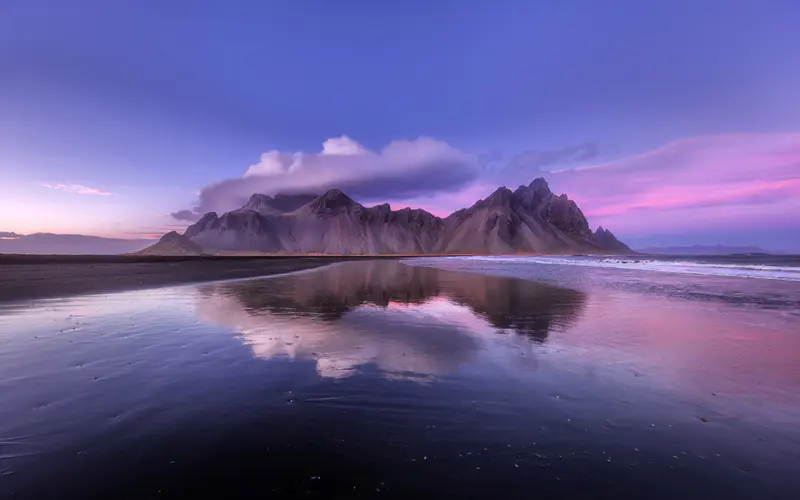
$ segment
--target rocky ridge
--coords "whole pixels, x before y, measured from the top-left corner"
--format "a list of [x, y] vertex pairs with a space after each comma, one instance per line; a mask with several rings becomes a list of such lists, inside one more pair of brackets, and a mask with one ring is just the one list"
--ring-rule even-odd
[[204, 250], [210, 250], [305, 254], [490, 254], [539, 253], [622, 253], [631, 251], [609, 231], [600, 227], [593, 233], [584, 215], [576, 203], [565, 195], [553, 195], [545, 179], [538, 178], [526, 186], [519, 186], [514, 192], [504, 186], [469, 208], [457, 211], [443, 219], [421, 209], [392, 210], [388, 204], [365, 207], [336, 188], [321, 195], [278, 195], [273, 197], [255, 193], [242, 208], [223, 214], [207, 213], [181, 235]]

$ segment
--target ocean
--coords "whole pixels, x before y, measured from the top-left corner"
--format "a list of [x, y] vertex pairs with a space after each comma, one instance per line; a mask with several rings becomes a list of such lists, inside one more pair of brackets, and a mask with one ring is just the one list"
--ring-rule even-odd
[[568, 266], [581, 266], [694, 275], [751, 278], [775, 280], [800, 281], [800, 255], [743, 254], [739, 255], [705, 256], [641, 256], [637, 255], [625, 256], [523, 257], [496, 256], [454, 257], [456, 259], [500, 264], [505, 263], [557, 265]]
[[414, 260], [408, 263], [415, 265], [430, 265], [441, 268], [514, 277], [591, 291], [617, 289], [646, 294], [705, 301], [718, 301], [761, 308], [771, 308], [794, 314], [800, 314], [800, 256], [796, 255], [758, 255], [702, 256], [567, 256], [561, 257], [489, 256], [452, 257]]
[[438, 258], [351, 262], [280, 276], [0, 304], [0, 498], [375, 498], [453, 498], [794, 499], [800, 485], [800, 283], [793, 278], [797, 259], [756, 257], [709, 259], [623, 257]]

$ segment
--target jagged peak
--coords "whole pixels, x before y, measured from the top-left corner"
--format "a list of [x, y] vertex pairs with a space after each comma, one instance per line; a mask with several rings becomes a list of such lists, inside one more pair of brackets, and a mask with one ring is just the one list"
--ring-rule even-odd
[[609, 230], [599, 226], [593, 235], [595, 241], [599, 243], [607, 250], [630, 252], [632, 250], [623, 243]]
[[387, 203], [383, 203], [385, 204], [376, 205], [365, 209], [365, 213], [382, 218], [388, 217], [394, 213], [391, 209], [390, 205]]
[[321, 213], [350, 208], [351, 207], [360, 207], [362, 206], [338, 189], [330, 189], [309, 204], [312, 210]]
[[213, 225], [214, 222], [220, 220], [216, 212], [207, 212], [195, 223], [187, 227], [183, 234], [185, 237], [191, 238], [198, 234], [208, 227], [208, 226]]
[[175, 240], [175, 241], [183, 239], [184, 237], [178, 233], [179, 232], [173, 230], [163, 235], [160, 239], [160, 241], [171, 241]]
[[487, 204], [495, 204], [502, 203], [506, 202], [510, 200], [513, 194], [511, 190], [504, 186], [497, 188], [489, 197], [482, 201]]
[[170, 231], [162, 236], [159, 241], [147, 248], [136, 253], [144, 255], [201, 255], [203, 252], [202, 248], [186, 236], [182, 235], [175, 231]]
[[319, 197], [317, 194], [309, 193], [278, 193], [273, 196], [255, 193], [243, 208], [257, 211], [263, 214], [274, 214], [291, 212], [313, 201]]
[[[577, 248], [591, 247], [605, 251], [621, 251], [627, 248], [615, 238], [611, 232], [601, 226], [592, 232], [586, 219], [575, 201], [569, 199], [566, 194], [557, 195], [552, 193], [546, 180], [540, 177], [532, 180], [528, 185], [521, 185], [513, 191], [504, 185], [470, 207], [458, 210], [444, 219], [424, 210], [407, 207], [395, 210], [387, 203], [366, 208], [339, 189], [330, 189], [320, 196], [309, 194], [267, 195], [256, 193], [250, 197], [250, 202], [260, 204], [250, 209], [245, 207], [219, 216], [213, 212], [207, 213], [184, 233], [184, 237], [212, 248], [215, 241], [219, 240], [223, 246], [228, 244], [224, 232], [243, 231], [248, 237], [262, 238], [265, 242], [277, 230], [284, 228], [297, 231], [330, 230], [340, 236], [341, 229], [335, 223], [329, 228], [324, 225], [305, 224], [305, 220], [317, 219], [321, 220], [334, 219], [345, 221], [349, 228], [351, 224], [367, 224], [371, 230], [381, 224], [397, 225], [402, 231], [438, 228], [433, 232], [407, 236], [414, 241], [425, 241], [425, 249], [446, 248], [454, 241], [465, 248], [482, 248], [478, 240], [472, 241], [476, 226], [506, 215], [507, 226], [503, 226], [499, 238], [514, 238], [523, 233], [514, 232], [520, 224], [526, 224], [534, 230], [542, 224], [541, 234], [560, 238], [564, 242], [552, 244], [554, 250], [559, 250], [561, 245], [573, 245]], [[366, 231], [367, 236], [394, 238], [397, 232], [393, 229], [384, 233]], [[503, 240], [503, 245], [521, 245], [523, 249], [529, 243]], [[548, 251], [548, 240], [544, 237], [542, 251]], [[333, 245], [338, 249], [350, 241], [341, 241]], [[269, 248], [279, 247], [284, 243], [273, 243], [270, 239]], [[289, 233], [300, 242], [301, 234]], [[165, 235], [166, 239], [177, 239], [177, 235]], [[362, 251], [361, 243], [355, 242], [354, 247]], [[464, 233], [455, 240], [457, 231]], [[473, 222], [467, 222], [477, 214]], [[491, 251], [495, 247], [485, 247]], [[482, 234], [474, 237], [483, 238]]]
[[416, 214], [427, 215], [433, 217], [439, 218], [430, 212], [424, 209], [420, 208], [409, 208], [410, 212]]
[[254, 193], [250, 198], [249, 200], [250, 202], [263, 200], [267, 200], [272, 201], [273, 199], [271, 196], [263, 194], [258, 193]]
[[551, 191], [548, 183], [543, 177], [539, 177], [534, 179], [529, 185], [528, 187], [537, 191], [538, 192], [545, 192], [550, 193]]
[[320, 198], [328, 200], [347, 200], [351, 201], [353, 200], [339, 189], [334, 189], [329, 190], [323, 194]]
[[266, 207], [273, 208], [274, 203], [274, 199], [270, 196], [264, 194], [256, 193], [250, 196], [248, 202], [240, 209], [246, 209], [258, 211]]
[[252, 218], [255, 217], [259, 217], [262, 215], [259, 211], [245, 207], [240, 209], [232, 210], [223, 214], [218, 220], [226, 220], [235, 217], [243, 218], [244, 217], [248, 217]]

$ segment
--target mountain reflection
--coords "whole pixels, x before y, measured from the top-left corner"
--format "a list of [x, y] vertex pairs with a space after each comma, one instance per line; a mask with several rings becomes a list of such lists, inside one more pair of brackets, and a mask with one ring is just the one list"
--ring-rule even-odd
[[198, 314], [202, 319], [237, 331], [256, 356], [265, 359], [284, 357], [316, 360], [319, 375], [329, 377], [343, 377], [353, 374], [361, 365], [374, 364], [389, 375], [408, 377], [445, 374], [483, 354], [509, 356], [515, 364], [536, 362], [520, 355], [531, 349], [531, 343], [545, 342], [549, 332], [572, 325], [585, 303], [584, 293], [521, 280], [455, 272], [408, 265], [397, 262], [373, 261], [345, 263], [318, 270], [280, 277], [204, 286], [199, 288]]

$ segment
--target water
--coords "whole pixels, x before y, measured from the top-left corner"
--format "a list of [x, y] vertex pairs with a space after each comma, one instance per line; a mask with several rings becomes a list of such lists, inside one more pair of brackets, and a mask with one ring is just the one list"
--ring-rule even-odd
[[445, 269], [474, 272], [513, 277], [580, 289], [589, 292], [604, 293], [611, 288], [641, 294], [702, 301], [722, 302], [759, 309], [774, 309], [787, 314], [800, 315], [800, 256], [746, 255], [729, 256], [679, 256], [617, 257], [595, 256], [549, 257], [484, 256], [415, 259], [407, 262], [414, 265], [429, 265]]
[[[795, 498], [800, 482], [800, 319], [791, 308], [795, 284], [788, 281], [686, 276], [681, 289], [721, 294], [750, 282], [750, 301], [699, 300], [670, 288], [673, 274], [565, 265], [428, 259], [410, 265], [393, 262], [354, 262], [282, 277], [0, 305], [0, 498], [172, 498], [206, 496], [244, 496], [334, 498], [531, 498]], [[665, 278], [650, 288], [641, 286], [655, 276]], [[537, 277], [542, 283], [503, 276]]]
[[743, 254], [739, 255], [705, 256], [625, 256], [617, 257], [595, 256], [535, 257], [491, 256], [454, 257], [450, 259], [498, 264], [513, 263], [555, 265], [562, 266], [579, 266], [681, 274], [691, 274], [713, 276], [795, 281], [800, 281], [800, 255]]

